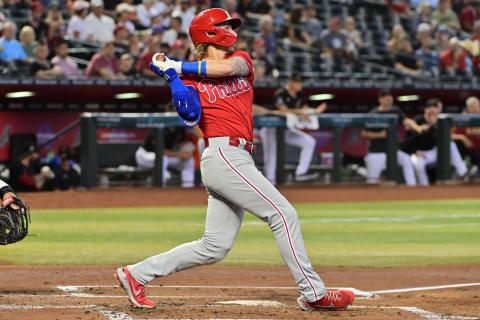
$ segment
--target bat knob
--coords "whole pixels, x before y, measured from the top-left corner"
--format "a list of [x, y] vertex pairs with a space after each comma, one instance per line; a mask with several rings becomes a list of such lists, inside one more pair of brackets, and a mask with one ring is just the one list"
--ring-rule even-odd
[[155, 60], [160, 62], [165, 61], [165, 57], [164, 53], [158, 53], [154, 56], [156, 56], [155, 59]]

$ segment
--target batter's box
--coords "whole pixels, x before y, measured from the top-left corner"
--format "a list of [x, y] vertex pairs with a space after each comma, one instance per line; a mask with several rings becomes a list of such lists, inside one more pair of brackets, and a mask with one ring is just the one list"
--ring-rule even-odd
[[[298, 291], [298, 287], [278, 287], [256, 286], [192, 286], [170, 285], [160, 286], [156, 285], [152, 285], [147, 287], [150, 291], [149, 298], [172, 299], [199, 299], [210, 298], [214, 299], [219, 298], [252, 298], [251, 290], [260, 291]], [[85, 285], [83, 286], [57, 286], [57, 288], [70, 295], [75, 297], [86, 298], [121, 298], [126, 296], [114, 294], [119, 286], [107, 285]], [[327, 288], [330, 289], [346, 289], [354, 292], [356, 300], [364, 300], [379, 299], [379, 295], [354, 288]], [[199, 289], [206, 289], [218, 292], [218, 294], [207, 295], [203, 294], [194, 295], [191, 291]], [[170, 294], [166, 295], [156, 295], [151, 292], [164, 292], [169, 289], [174, 289], [174, 295]], [[185, 294], [181, 294], [180, 289], [185, 289], [189, 290]], [[241, 295], [242, 291], [245, 291], [245, 295]], [[229, 293], [230, 289], [233, 293]]]

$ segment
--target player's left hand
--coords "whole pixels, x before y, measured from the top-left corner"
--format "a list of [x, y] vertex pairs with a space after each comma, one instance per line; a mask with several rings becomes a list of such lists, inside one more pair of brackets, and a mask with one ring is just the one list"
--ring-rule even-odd
[[181, 69], [182, 62], [169, 59], [164, 53], [156, 53], [152, 58], [152, 62], [160, 71], [165, 72], [169, 69], [173, 69], [178, 73], [176, 74], [181, 74], [182, 70]]

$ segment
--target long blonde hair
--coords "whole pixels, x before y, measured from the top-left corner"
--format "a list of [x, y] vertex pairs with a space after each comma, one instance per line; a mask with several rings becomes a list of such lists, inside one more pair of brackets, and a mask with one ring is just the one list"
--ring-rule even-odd
[[194, 54], [195, 58], [199, 61], [208, 56], [208, 48], [209, 44], [203, 43], [199, 43], [201, 44], [197, 44], [194, 49]]

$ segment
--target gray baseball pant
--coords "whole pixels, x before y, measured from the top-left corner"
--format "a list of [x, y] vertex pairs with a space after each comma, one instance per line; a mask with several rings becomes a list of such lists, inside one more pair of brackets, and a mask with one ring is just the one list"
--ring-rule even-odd
[[323, 282], [313, 268], [308, 258], [304, 244], [296, 211], [286, 199], [256, 168], [252, 157], [248, 151], [228, 144], [228, 137], [209, 138], [209, 146], [203, 153], [201, 161], [201, 168], [202, 178], [209, 194], [205, 232], [201, 239], [178, 246], [169, 251], [149, 258], [134, 265], [127, 266], [131, 274], [138, 282], [144, 285], [151, 281], [156, 277], [162, 277], [181, 270], [201, 265], [213, 264], [223, 259], [232, 248], [243, 220], [244, 210], [249, 211], [263, 221], [267, 222], [273, 233], [280, 252], [283, 259], [289, 268], [304, 299], [311, 302], [318, 300], [325, 295], [326, 289]]

